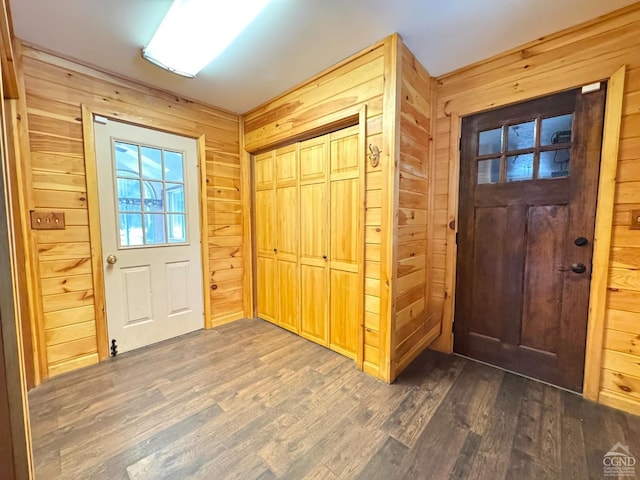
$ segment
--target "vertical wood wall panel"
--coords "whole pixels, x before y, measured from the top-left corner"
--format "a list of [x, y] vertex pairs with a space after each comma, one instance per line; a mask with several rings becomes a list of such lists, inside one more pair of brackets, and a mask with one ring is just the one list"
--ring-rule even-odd
[[[640, 414], [640, 355], [632, 339], [640, 333], [639, 323], [634, 320], [640, 312], [640, 282], [636, 273], [640, 266], [640, 231], [629, 229], [631, 219], [630, 210], [640, 206], [640, 53], [640, 4], [635, 4], [588, 23], [541, 39], [488, 60], [437, 78], [437, 116], [435, 123], [436, 170], [433, 185], [435, 196], [435, 222], [432, 238], [432, 310], [438, 308], [433, 303], [445, 296], [444, 270], [453, 268], [454, 259], [446, 257], [447, 215], [456, 213], [447, 211], [449, 195], [455, 195], [449, 177], [449, 163], [459, 161], [451, 146], [459, 141], [451, 136], [450, 115], [467, 115], [609, 78], [621, 65], [627, 65], [616, 192], [612, 238], [612, 253], [609, 274], [605, 340], [601, 373], [601, 389], [599, 397], [600, 402]], [[451, 318], [444, 318], [443, 333], [437, 344], [440, 349], [450, 351], [452, 341], [450, 332]]]
[[216, 325], [243, 317], [242, 222], [239, 147], [239, 117], [217, 109], [182, 99], [173, 95], [118, 78], [25, 46], [22, 55], [29, 130], [33, 203], [37, 209], [64, 211], [67, 222], [66, 229], [61, 231], [34, 231], [33, 235], [38, 254], [39, 282], [42, 292], [43, 320], [49, 375], [55, 375], [99, 361], [95, 327], [94, 294], [91, 282], [90, 242], [89, 235], [81, 111], [82, 104], [114, 118], [195, 138], [204, 135], [206, 155], [206, 187], [208, 232], [201, 232], [208, 238], [209, 288], [204, 295], [210, 295], [212, 324]]
[[432, 79], [406, 46], [402, 44], [401, 51], [402, 57], [400, 81], [400, 143], [398, 219], [396, 253], [397, 276], [395, 325], [396, 341], [394, 357], [394, 374], [398, 374], [430, 343], [440, 334], [441, 316], [429, 309], [430, 279], [428, 272], [431, 261], [431, 242], [428, 238], [429, 225], [433, 211], [430, 207], [431, 199], [430, 185], [431, 165], [431, 101]]

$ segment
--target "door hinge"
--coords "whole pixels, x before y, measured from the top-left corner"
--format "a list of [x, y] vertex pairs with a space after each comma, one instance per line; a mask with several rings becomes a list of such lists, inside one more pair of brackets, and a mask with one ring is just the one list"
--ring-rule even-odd
[[457, 246], [458, 244], [458, 237], [459, 233], [457, 232], [456, 231], [455, 238], [455, 242]]
[[458, 147], [459, 151], [461, 151], [462, 145], [462, 136], [461, 138], [460, 136], [459, 141]]
[[110, 351], [111, 349], [111, 357], [115, 357], [117, 354], [117, 343], [115, 339], [112, 339], [111, 344]]

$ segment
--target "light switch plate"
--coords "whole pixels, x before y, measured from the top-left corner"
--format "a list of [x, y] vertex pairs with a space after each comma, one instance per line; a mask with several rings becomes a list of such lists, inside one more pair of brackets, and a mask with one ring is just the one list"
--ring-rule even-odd
[[631, 220], [630, 229], [635, 230], [640, 230], [640, 209], [635, 209], [637, 210], [631, 210]]
[[44, 211], [31, 211], [31, 228], [35, 230], [65, 230], [65, 221], [64, 212]]

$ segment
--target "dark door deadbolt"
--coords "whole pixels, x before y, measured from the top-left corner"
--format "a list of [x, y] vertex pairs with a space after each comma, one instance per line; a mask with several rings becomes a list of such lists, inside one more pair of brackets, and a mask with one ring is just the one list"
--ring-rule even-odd
[[580, 236], [575, 239], [574, 242], [575, 245], [580, 247], [585, 246], [589, 243], [587, 238]]

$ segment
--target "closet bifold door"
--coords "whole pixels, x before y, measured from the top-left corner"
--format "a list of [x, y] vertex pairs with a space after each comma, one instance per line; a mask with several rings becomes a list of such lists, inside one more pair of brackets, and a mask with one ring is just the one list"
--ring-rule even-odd
[[329, 346], [329, 271], [328, 266], [329, 244], [328, 236], [329, 226], [329, 196], [328, 179], [329, 137], [326, 135], [300, 143], [299, 147], [300, 169], [300, 280], [301, 294], [300, 298], [301, 324], [300, 335], [324, 346]]
[[359, 135], [359, 126], [354, 126], [329, 135], [329, 186], [330, 232], [329, 277], [330, 288], [329, 309], [329, 344], [330, 348], [350, 358], [356, 359], [358, 354], [358, 333], [362, 320], [363, 287], [360, 274], [362, 268], [361, 207], [361, 161]]
[[277, 276], [276, 253], [276, 214], [275, 210], [276, 204], [275, 198], [276, 194], [275, 187], [275, 151], [254, 156], [254, 179], [255, 184], [254, 191], [256, 254], [257, 316], [270, 322], [277, 323], [278, 311], [277, 295], [275, 293]]
[[300, 328], [298, 304], [299, 298], [299, 198], [297, 145], [291, 145], [275, 150], [275, 171], [276, 249], [275, 253], [277, 278], [275, 295], [278, 305], [277, 324], [286, 329], [299, 334]]

